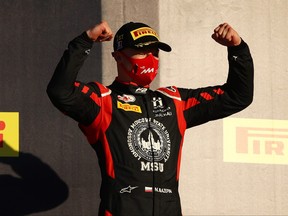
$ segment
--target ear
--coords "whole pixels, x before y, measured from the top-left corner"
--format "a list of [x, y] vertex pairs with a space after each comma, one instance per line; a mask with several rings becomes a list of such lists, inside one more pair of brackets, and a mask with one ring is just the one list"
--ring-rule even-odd
[[115, 51], [111, 53], [115, 60], [117, 62], [121, 61], [121, 56], [119, 52], [117, 51]]

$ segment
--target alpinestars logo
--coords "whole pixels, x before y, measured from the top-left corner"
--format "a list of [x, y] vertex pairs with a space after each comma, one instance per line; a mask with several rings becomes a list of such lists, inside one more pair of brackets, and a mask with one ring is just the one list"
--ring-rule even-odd
[[128, 187], [124, 188], [123, 187], [120, 191], [120, 193], [131, 193], [132, 191], [133, 190], [138, 188], [138, 186], [131, 187], [133, 186], [129, 185]]
[[[155, 171], [164, 172], [164, 163], [168, 161], [169, 157], [170, 157], [171, 143], [169, 134], [165, 126], [160, 122], [154, 119], [150, 121], [148, 125], [148, 118], [141, 118], [132, 123], [128, 130], [127, 139], [129, 149], [134, 157], [141, 162], [141, 171]], [[150, 129], [148, 126], [150, 123]]]

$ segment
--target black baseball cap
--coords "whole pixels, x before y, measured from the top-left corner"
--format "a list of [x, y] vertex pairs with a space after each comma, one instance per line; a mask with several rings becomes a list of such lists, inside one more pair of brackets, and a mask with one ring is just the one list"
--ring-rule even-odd
[[160, 49], [164, 51], [169, 52], [173, 49], [167, 44], [159, 41], [159, 37], [156, 31], [154, 30], [149, 26], [143, 23], [135, 22], [130, 22], [125, 24], [117, 31], [117, 32], [114, 38], [113, 45], [114, 51], [123, 50], [121, 49], [128, 48], [140, 48], [138, 49], [148, 46], [155, 45]]

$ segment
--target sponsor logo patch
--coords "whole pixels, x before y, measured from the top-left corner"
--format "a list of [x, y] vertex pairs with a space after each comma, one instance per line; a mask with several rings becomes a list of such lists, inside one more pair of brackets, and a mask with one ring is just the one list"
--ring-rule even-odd
[[139, 28], [134, 30], [130, 32], [132, 36], [133, 39], [136, 40], [144, 36], [153, 36], [157, 38], [157, 39], [159, 38], [157, 33], [152, 29], [148, 27], [141, 27], [143, 28]]
[[124, 110], [125, 111], [129, 111], [133, 112], [142, 113], [141, 107], [136, 105], [131, 105], [126, 103], [122, 103], [118, 101], [117, 102], [117, 108], [120, 109]]
[[138, 94], [146, 94], [146, 93], [148, 89], [146, 88], [142, 88], [140, 87], [136, 89], [135, 93]]
[[120, 100], [126, 103], [133, 102], [137, 101], [136, 100], [136, 99], [133, 95], [129, 95], [123, 94], [122, 96], [118, 95], [118, 100]]
[[152, 101], [153, 107], [153, 112], [155, 115], [155, 117], [166, 117], [171, 116], [173, 115], [171, 109], [171, 107], [167, 107], [165, 108], [163, 104], [162, 98], [160, 97], [156, 98], [158, 97], [153, 97]]
[[133, 187], [129, 185], [129, 186], [120, 190], [120, 193], [131, 193], [132, 191], [133, 190], [139, 187], [137, 186], [135, 186]]

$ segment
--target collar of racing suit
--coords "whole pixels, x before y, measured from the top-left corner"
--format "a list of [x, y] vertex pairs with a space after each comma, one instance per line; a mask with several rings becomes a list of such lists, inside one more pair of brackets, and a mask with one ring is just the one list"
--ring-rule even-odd
[[149, 88], [149, 86], [145, 87], [141, 87], [131, 82], [122, 82], [117, 79], [107, 88], [109, 88], [115, 90], [121, 90], [121, 92], [132, 94], [144, 95], [148, 92]]

